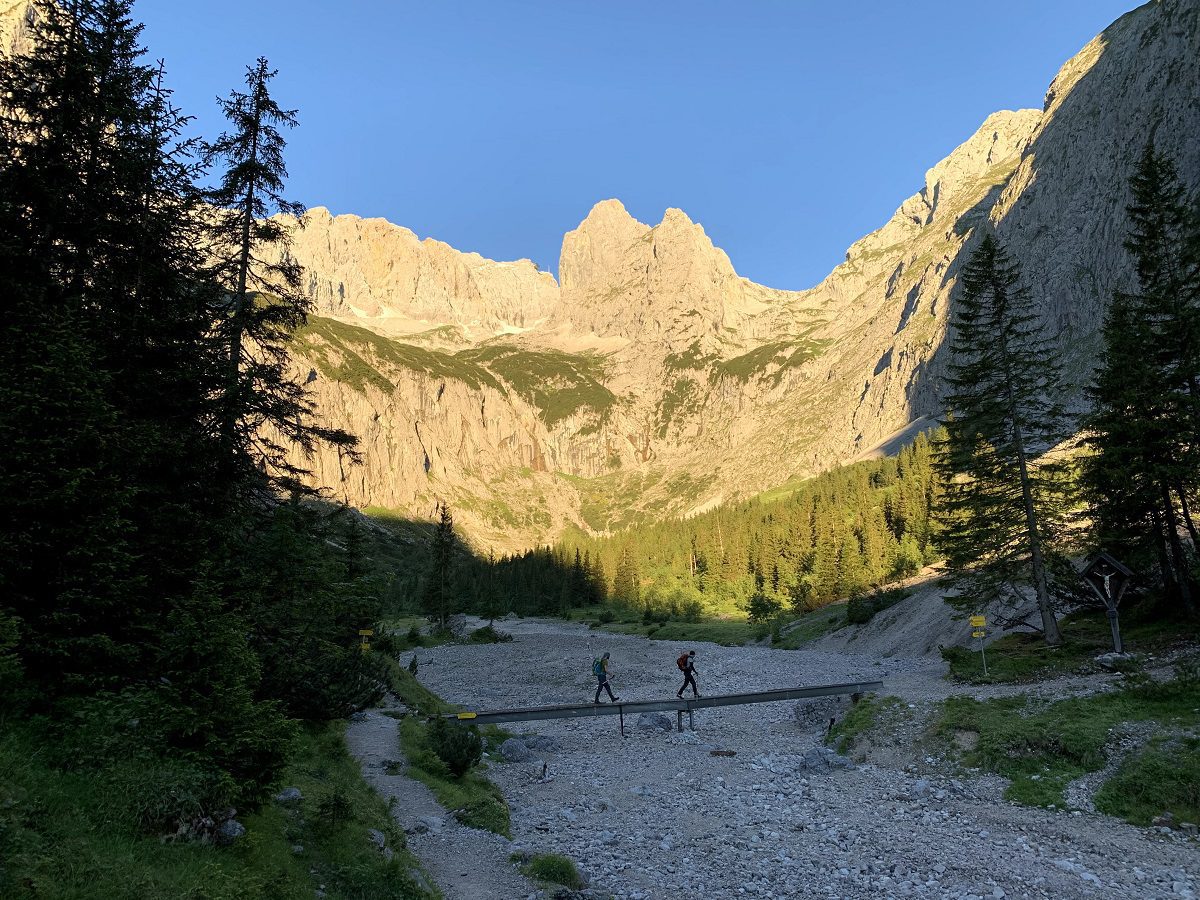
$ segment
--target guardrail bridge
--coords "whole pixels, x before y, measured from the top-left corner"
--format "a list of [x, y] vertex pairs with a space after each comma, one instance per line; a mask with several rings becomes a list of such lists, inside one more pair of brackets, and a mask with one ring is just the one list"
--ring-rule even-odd
[[678, 731], [683, 732], [683, 714], [687, 712], [690, 728], [694, 730], [694, 710], [725, 706], [754, 704], [848, 694], [855, 703], [866, 693], [878, 690], [884, 685], [880, 680], [849, 683], [792, 688], [694, 698], [635, 701], [618, 700], [614, 702], [551, 706], [479, 712], [467, 711], [443, 715], [477, 724], [484, 724], [614, 715], [619, 716], [621, 732], [624, 736], [624, 717], [626, 713], [633, 714], [648, 712], [675, 711]]

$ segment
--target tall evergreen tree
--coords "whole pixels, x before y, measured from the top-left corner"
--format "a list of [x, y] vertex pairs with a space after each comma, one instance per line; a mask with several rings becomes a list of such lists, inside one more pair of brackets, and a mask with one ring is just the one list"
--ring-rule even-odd
[[1190, 532], [1194, 548], [1198, 537], [1190, 503], [1200, 482], [1200, 218], [1188, 203], [1172, 162], [1148, 144], [1131, 179], [1133, 199], [1128, 209], [1130, 232], [1124, 245], [1134, 259], [1139, 285], [1138, 292], [1117, 292], [1108, 308], [1103, 329], [1104, 352], [1090, 392], [1094, 409], [1087, 422], [1094, 454], [1084, 461], [1083, 481], [1090, 497], [1097, 541], [1145, 567], [1157, 569], [1168, 594], [1189, 611], [1196, 612], [1195, 581], [1190, 560], [1179, 534], [1181, 525]]
[[1021, 285], [1019, 267], [991, 234], [984, 236], [962, 272], [962, 289], [953, 317], [952, 357], [947, 378], [945, 435], [939, 459], [946, 488], [941, 516], [944, 529], [940, 542], [959, 593], [977, 604], [999, 600], [1014, 606], [1021, 598], [1017, 584], [1033, 584], [1045, 641], [1052, 646], [1061, 642], [1054, 606], [1048, 556], [1055, 552], [1063, 509], [1062, 481], [1053, 466], [1039, 464], [1037, 459], [1059, 439], [1063, 431], [1062, 413], [1055, 403], [1059, 371], [1053, 347], [1043, 337], [1028, 291]]
[[618, 603], [630, 608], [636, 607], [640, 601], [640, 581], [637, 567], [629, 548], [625, 546], [621, 553], [620, 559], [615, 571], [612, 590], [613, 599]]
[[431, 545], [430, 565], [427, 575], [422, 601], [423, 609], [432, 622], [436, 623], [439, 630], [445, 630], [449, 618], [455, 611], [454, 568], [454, 552], [456, 545], [452, 516], [445, 502], [438, 505], [438, 523], [435, 529]]
[[296, 329], [305, 323], [312, 304], [302, 288], [302, 268], [289, 256], [290, 234], [275, 213], [294, 216], [298, 227], [303, 225], [303, 208], [282, 196], [287, 173], [283, 153], [286, 143], [280, 129], [297, 125], [296, 111], [282, 109], [270, 95], [270, 83], [277, 73], [262, 57], [246, 72], [246, 92], [234, 91], [219, 104], [232, 129], [205, 146], [205, 162], [224, 168], [219, 184], [206, 196], [214, 208], [208, 230], [208, 248], [213, 256], [212, 278], [228, 292], [227, 310], [216, 330], [227, 351], [221, 429], [234, 459], [253, 469], [262, 468], [289, 489], [302, 489], [299, 477], [307, 472], [289, 458], [293, 446], [308, 455], [318, 442], [326, 442], [353, 456], [356, 440], [346, 432], [314, 423], [314, 408], [304, 387], [287, 372], [287, 346]]

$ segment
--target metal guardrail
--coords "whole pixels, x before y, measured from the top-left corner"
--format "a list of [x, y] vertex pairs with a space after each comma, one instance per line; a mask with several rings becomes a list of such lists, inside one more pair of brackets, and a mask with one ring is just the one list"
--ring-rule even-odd
[[689, 727], [694, 727], [693, 712], [698, 709], [737, 705], [743, 705], [849, 694], [856, 701], [862, 694], [880, 689], [883, 685], [883, 681], [865, 681], [839, 684], [792, 688], [694, 698], [635, 701], [618, 700], [614, 702], [550, 706], [519, 709], [443, 714], [445, 718], [454, 718], [476, 724], [484, 724], [615, 715], [619, 716], [622, 734], [624, 734], [624, 715], [660, 711], [676, 711], [678, 731], [682, 731], [682, 717], [685, 712], [689, 715]]

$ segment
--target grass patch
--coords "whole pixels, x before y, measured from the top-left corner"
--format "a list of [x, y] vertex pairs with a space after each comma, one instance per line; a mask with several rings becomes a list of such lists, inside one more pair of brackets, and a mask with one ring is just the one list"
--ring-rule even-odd
[[694, 623], [675, 621], [645, 624], [640, 621], [615, 623], [602, 626], [603, 630], [624, 634], [642, 635], [657, 640], [685, 643], [694, 642], [708, 642], [728, 646], [742, 646], [754, 637], [753, 625], [744, 620], [712, 619]]
[[[581, 890], [585, 883], [574, 862], [564, 855], [551, 853], [549, 854], [534, 854], [522, 867], [522, 872], [527, 876], [540, 882], [561, 885], [572, 890]], [[514, 861], [520, 861], [520, 855], [514, 855]]]
[[[1048, 647], [1039, 635], [1026, 633], [1007, 634], [987, 647], [988, 676], [984, 676], [978, 648], [954, 647], [944, 649], [942, 654], [949, 664], [949, 676], [952, 680], [973, 684], [996, 683], [1031, 683], [1049, 678], [1099, 671], [1093, 657], [1112, 650], [1111, 634], [1106, 616], [1101, 611], [1085, 610], [1063, 618], [1061, 623], [1064, 641], [1060, 647]], [[1163, 652], [1176, 645], [1196, 638], [1196, 628], [1191, 625], [1159, 621], [1143, 622], [1131, 621], [1122, 623], [1122, 638], [1127, 651], [1140, 654]]]
[[471, 771], [458, 778], [454, 778], [430, 746], [428, 725], [411, 715], [400, 722], [399, 733], [402, 748], [409, 762], [408, 775], [428, 786], [441, 805], [451, 812], [459, 822], [469, 827], [491, 831], [510, 838], [510, 817], [508, 808], [499, 789], [480, 773]]
[[775, 386], [779, 384], [786, 369], [798, 367], [820, 355], [828, 344], [827, 340], [802, 340], [771, 342], [739, 356], [712, 365], [711, 373], [712, 377], [727, 377], [745, 382], [753, 378], [761, 380], [771, 379]]
[[846, 754], [851, 750], [860, 736], [874, 728], [884, 715], [902, 709], [904, 705], [899, 698], [892, 696], [880, 698], [873, 695], [868, 695], [855, 704], [841, 721], [837, 722], [826, 737], [826, 743], [836, 748], [839, 753]]
[[1200, 739], [1192, 738], [1169, 740], [1159, 738], [1144, 750], [1126, 759], [1112, 778], [1103, 785], [1094, 800], [1097, 810], [1143, 826], [1149, 825], [1153, 818], [1167, 812], [1172, 814], [1176, 822], [1200, 822]]
[[[950, 741], [959, 731], [977, 735], [975, 747], [962, 753], [962, 762], [1008, 777], [1012, 782], [1005, 795], [1010, 800], [1037, 806], [1062, 805], [1064, 785], [1075, 778], [1102, 768], [1106, 762], [1104, 748], [1113, 730], [1122, 723], [1152, 721], [1170, 729], [1193, 728], [1200, 724], [1200, 679], [1194, 669], [1167, 683], [1138, 683], [1116, 692], [1041, 704], [1021, 696], [981, 701], [965, 697], [948, 698], [934, 727], [935, 733]], [[1123, 797], [1120, 783], [1112, 790]]]
[[502, 391], [500, 383], [493, 373], [473, 359], [470, 350], [452, 354], [403, 343], [383, 337], [365, 328], [321, 317], [312, 317], [306, 326], [295, 333], [296, 349], [314, 364], [321, 374], [362, 391], [369, 383], [388, 393], [395, 387], [383, 370], [390, 366], [427, 374], [432, 377], [458, 380], [476, 389], [486, 385]]
[[667, 369], [672, 371], [701, 370], [707, 369], [714, 363], [718, 362], [720, 358], [717, 353], [707, 353], [702, 350], [698, 341], [694, 341], [688, 348], [679, 353], [668, 354], [664, 359], [664, 364]]
[[805, 614], [795, 621], [782, 636], [780, 641], [773, 642], [772, 646], [782, 649], [796, 649], [810, 642], [833, 632], [846, 625], [845, 603], [835, 603]]
[[601, 382], [605, 377], [602, 357], [589, 353], [574, 354], [552, 350], [532, 351], [508, 345], [493, 345], [459, 352], [455, 358], [471, 364], [482, 365], [509, 384], [516, 393], [537, 406], [546, 425], [550, 426], [584, 409], [592, 410], [602, 422], [616, 402], [616, 396]]
[[[46, 737], [35, 723], [3, 722], [0, 737], [0, 893], [7, 900], [53, 900], [89, 897], [187, 900], [309, 900], [319, 884], [331, 898], [420, 898], [428, 896], [409, 875], [416, 863], [381, 799], [363, 782], [357, 765], [346, 752], [340, 724], [302, 732], [280, 784], [300, 788], [304, 798], [300, 808], [292, 811], [271, 803], [256, 813], [239, 816], [247, 834], [228, 849], [187, 843], [166, 843], [133, 827], [127, 812], [129, 785], [144, 785], [148, 775], [119, 760], [85, 772], [64, 772], [45, 763], [42, 749]], [[395, 855], [390, 862], [371, 844], [366, 831], [372, 827], [384, 833]]]

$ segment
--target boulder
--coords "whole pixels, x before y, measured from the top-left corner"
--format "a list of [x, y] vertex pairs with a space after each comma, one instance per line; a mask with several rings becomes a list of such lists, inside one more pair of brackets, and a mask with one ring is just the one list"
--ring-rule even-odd
[[657, 712], [639, 714], [636, 723], [636, 727], [643, 730], [654, 731], [673, 731], [675, 726], [670, 717], [664, 713]]
[[513, 738], [509, 738], [502, 743], [499, 749], [502, 757], [509, 762], [520, 762], [528, 759], [533, 755], [529, 748], [521, 739]]
[[246, 832], [245, 827], [234, 819], [229, 819], [219, 825], [215, 831], [215, 838], [218, 844], [225, 846], [231, 845], [244, 836]]
[[560, 746], [558, 742], [549, 736], [537, 735], [532, 735], [522, 736], [520, 740], [525, 746], [531, 750], [545, 752], [558, 750]]
[[287, 787], [280, 791], [275, 797], [275, 802], [285, 805], [297, 804], [302, 801], [303, 797], [301, 791], [295, 787]]

